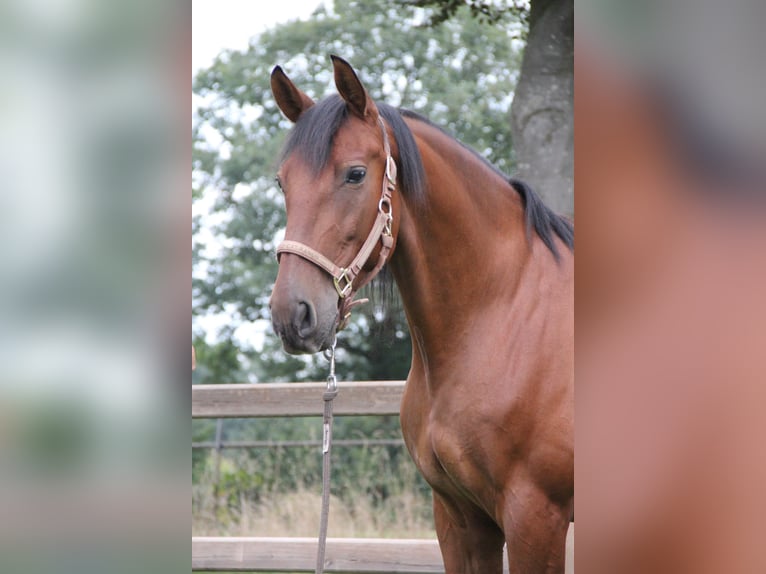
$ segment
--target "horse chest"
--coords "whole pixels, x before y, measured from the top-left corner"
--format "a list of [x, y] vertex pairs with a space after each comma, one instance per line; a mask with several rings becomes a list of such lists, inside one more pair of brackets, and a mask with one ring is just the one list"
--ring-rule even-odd
[[502, 480], [495, 481], [498, 477], [498, 462], [491, 453], [504, 450], [509, 439], [494, 422], [487, 420], [486, 415], [468, 401], [462, 404], [436, 404], [427, 393], [413, 391], [405, 394], [402, 404], [402, 427], [406, 443], [419, 470], [430, 485], [444, 496], [454, 499], [467, 499], [485, 508], [492, 506], [491, 501]]

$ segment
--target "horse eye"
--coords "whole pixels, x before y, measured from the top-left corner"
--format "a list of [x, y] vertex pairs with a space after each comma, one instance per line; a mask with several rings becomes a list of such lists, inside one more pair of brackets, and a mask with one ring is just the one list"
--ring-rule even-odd
[[358, 184], [362, 182], [366, 175], [366, 169], [361, 167], [354, 167], [349, 170], [346, 175], [346, 183], [354, 184]]
[[274, 179], [275, 182], [280, 190], [280, 191], [284, 192], [281, 179], [280, 180], [279, 176], [276, 176]]

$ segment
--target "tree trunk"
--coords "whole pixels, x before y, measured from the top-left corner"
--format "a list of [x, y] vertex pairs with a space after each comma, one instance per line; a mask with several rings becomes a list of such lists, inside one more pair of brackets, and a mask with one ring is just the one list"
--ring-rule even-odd
[[530, 10], [530, 27], [520, 75], [511, 109], [511, 124], [517, 171], [515, 176], [529, 183], [554, 211], [572, 216], [574, 212], [573, 181], [573, 131], [574, 35], [574, 0], [532, 0]]

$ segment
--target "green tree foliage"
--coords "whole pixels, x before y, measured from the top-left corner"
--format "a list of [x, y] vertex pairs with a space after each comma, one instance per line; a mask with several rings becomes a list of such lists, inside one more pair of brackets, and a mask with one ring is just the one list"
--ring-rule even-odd
[[495, 24], [508, 17], [514, 18], [526, 24], [528, 20], [529, 13], [528, 8], [529, 2], [524, 0], [507, 0], [503, 2], [496, 2], [481, 0], [401, 0], [405, 3], [413, 6], [434, 8], [434, 11], [427, 24], [431, 26], [436, 26], [454, 17], [461, 8], [467, 7], [472, 15], [480, 21], [490, 24]]

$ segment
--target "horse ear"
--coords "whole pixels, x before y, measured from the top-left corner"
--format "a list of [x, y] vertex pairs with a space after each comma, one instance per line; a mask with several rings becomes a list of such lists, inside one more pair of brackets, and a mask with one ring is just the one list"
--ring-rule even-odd
[[296, 87], [284, 72], [280, 66], [276, 66], [273, 70], [271, 76], [271, 88], [277, 104], [280, 109], [287, 118], [293, 122], [297, 121], [301, 114], [314, 105], [314, 101], [308, 96]]
[[335, 55], [330, 55], [333, 63], [335, 83], [340, 95], [347, 104], [350, 110], [363, 119], [371, 118], [374, 122], [378, 113], [377, 108], [367, 92], [350, 64], [343, 59]]

